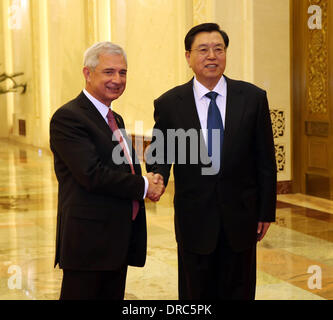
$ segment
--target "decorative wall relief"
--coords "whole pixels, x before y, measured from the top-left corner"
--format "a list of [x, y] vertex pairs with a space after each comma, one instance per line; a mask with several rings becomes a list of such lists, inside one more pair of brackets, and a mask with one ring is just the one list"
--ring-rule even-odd
[[286, 137], [286, 114], [284, 110], [280, 109], [274, 109], [270, 109], [270, 113], [272, 125], [273, 134], [275, 142], [275, 153], [276, 157], [277, 169], [278, 173], [284, 172], [286, 168], [286, 145], [284, 141]]
[[286, 123], [285, 112], [282, 110], [275, 109], [271, 109], [270, 112], [272, 124], [273, 133], [274, 139], [284, 137], [286, 128]]
[[275, 144], [275, 151], [276, 157], [277, 171], [278, 173], [281, 172], [285, 171], [286, 163], [286, 146], [283, 144]]
[[[273, 134], [275, 142], [275, 149], [276, 161], [278, 176], [286, 172], [286, 142], [286, 114], [285, 110], [277, 109], [270, 109], [270, 113], [272, 125]], [[284, 188], [281, 184], [279, 187], [279, 193], [283, 193], [282, 190]]]
[[327, 14], [328, 10], [328, 0], [317, 0], [312, 2], [320, 7], [322, 11], [322, 29], [308, 29], [309, 36], [307, 70], [307, 80], [308, 84], [307, 91], [307, 108], [310, 113], [319, 114], [326, 114], [328, 111], [328, 82], [329, 84], [328, 72], [328, 18]]
[[0, 74], [0, 83], [7, 81], [10, 81], [10, 86], [6, 88], [4, 88], [0, 86], [0, 94], [5, 94], [11, 92], [17, 92], [22, 91], [19, 93], [23, 94], [26, 92], [27, 84], [28, 83], [18, 83], [14, 78], [25, 74], [21, 72], [19, 73], [15, 73], [11, 75], [8, 75], [5, 73]]

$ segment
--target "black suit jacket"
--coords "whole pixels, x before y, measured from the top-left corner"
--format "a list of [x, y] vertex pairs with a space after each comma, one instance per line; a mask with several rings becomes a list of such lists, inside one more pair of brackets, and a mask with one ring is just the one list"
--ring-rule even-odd
[[[139, 164], [134, 165], [136, 174], [132, 174], [129, 165], [125, 163], [120, 165], [113, 162], [112, 151], [120, 144], [112, 139], [112, 132], [106, 122], [95, 107], [82, 91], [79, 96], [58, 109], [53, 116], [50, 123], [50, 145], [54, 155], [54, 163], [55, 171], [59, 184], [55, 266], [58, 262], [60, 268], [76, 270], [114, 270], [126, 264], [137, 266], [144, 266], [146, 256], [146, 221], [143, 197], [144, 191], [144, 180], [141, 175], [141, 168]], [[134, 222], [132, 220], [132, 199], [141, 201], [139, 212]], [[124, 128], [123, 119], [114, 112], [119, 128]], [[133, 152], [132, 158], [137, 160]]]
[[[221, 169], [218, 175], [202, 175], [202, 169], [206, 167], [208, 158], [207, 149], [202, 135], [193, 92], [193, 80], [183, 85], [176, 87], [165, 93], [154, 102], [155, 110], [154, 114], [155, 122], [154, 130], [161, 130], [164, 134], [164, 160], [154, 155], [160, 164], [147, 164], [147, 171], [157, 172], [163, 175], [165, 183], [168, 182], [171, 164], [166, 162], [167, 156], [174, 161], [175, 194], [174, 199], [176, 240], [186, 250], [201, 254], [209, 254], [215, 249], [219, 233], [222, 229], [233, 250], [240, 251], [246, 249], [256, 243], [256, 232], [258, 221], [271, 222], [275, 220], [276, 195], [276, 167], [274, 146], [270, 116], [266, 95], [264, 91], [253, 85], [245, 82], [232, 80], [226, 77], [227, 84], [227, 96], [224, 140], [221, 161]], [[170, 144], [175, 142], [167, 140], [167, 129], [174, 129], [195, 130], [198, 134], [197, 148], [201, 153], [198, 164], [191, 162], [190, 155], [193, 145], [187, 139], [185, 148], [178, 149], [176, 139], [175, 146], [175, 154], [170, 155]], [[157, 151], [158, 140], [153, 140]], [[182, 153], [183, 159], [178, 157]]]

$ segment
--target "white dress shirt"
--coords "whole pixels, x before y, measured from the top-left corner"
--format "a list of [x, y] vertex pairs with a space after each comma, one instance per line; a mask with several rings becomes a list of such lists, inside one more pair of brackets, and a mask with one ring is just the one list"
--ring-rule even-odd
[[[207, 124], [208, 110], [211, 99], [204, 95], [211, 91], [203, 85], [194, 77], [193, 85], [193, 89], [194, 95], [197, 111], [199, 118], [204, 139], [207, 146]], [[223, 75], [215, 87], [212, 91], [218, 93], [216, 100], [217, 105], [221, 114], [222, 119], [223, 123], [223, 128], [225, 128], [226, 101], [227, 95], [227, 84], [225, 79]]]
[[[90, 94], [86, 91], [88, 90], [83, 89], [83, 92], [86, 96], [92, 103], [96, 108], [102, 116], [108, 125], [108, 123], [107, 115], [110, 108], [112, 111], [112, 105], [108, 106], [107, 106], [98, 100]], [[131, 161], [133, 163], [127, 142], [124, 138], [120, 129], [119, 131], [123, 138], [123, 141], [127, 150], [129, 156]], [[143, 199], [146, 197], [147, 192], [149, 183], [148, 184], [148, 179], [144, 176], [143, 176], [145, 183], [145, 187]]]

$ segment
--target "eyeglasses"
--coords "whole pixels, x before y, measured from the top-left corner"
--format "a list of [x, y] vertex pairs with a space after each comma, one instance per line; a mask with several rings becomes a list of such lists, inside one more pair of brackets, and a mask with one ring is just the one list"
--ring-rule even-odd
[[221, 45], [222, 46], [216, 46], [212, 48], [208, 47], [205, 46], [189, 50], [190, 51], [197, 51], [199, 55], [204, 56], [208, 56], [210, 49], [212, 49], [215, 55], [218, 56], [225, 54], [227, 48]]

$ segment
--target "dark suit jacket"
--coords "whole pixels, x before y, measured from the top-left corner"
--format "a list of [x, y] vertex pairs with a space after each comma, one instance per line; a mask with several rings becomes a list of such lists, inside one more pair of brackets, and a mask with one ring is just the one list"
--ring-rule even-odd
[[[258, 221], [271, 222], [275, 220], [276, 195], [276, 167], [274, 146], [270, 116], [266, 95], [264, 91], [253, 85], [245, 82], [232, 80], [226, 77], [227, 84], [227, 96], [224, 140], [221, 161], [221, 169], [218, 175], [203, 175], [202, 170], [206, 165], [208, 157], [206, 145], [203, 140], [193, 92], [193, 80], [183, 85], [174, 88], [165, 93], [154, 102], [155, 108], [154, 117], [156, 122], [153, 130], [160, 129], [167, 138], [166, 129], [193, 129], [198, 132], [199, 142], [197, 147], [204, 156], [198, 164], [190, 164], [190, 141], [186, 141], [186, 147], [179, 150], [176, 142], [175, 154], [170, 157], [170, 140], [168, 151], [166, 147], [168, 141], [164, 141], [165, 152], [164, 157], [174, 158], [175, 195], [174, 200], [176, 240], [186, 250], [201, 254], [209, 254], [215, 249], [219, 233], [222, 229], [233, 250], [240, 251], [246, 249], [256, 243], [256, 232]], [[168, 182], [171, 164], [165, 164], [165, 159], [163, 164], [147, 165], [147, 171], [157, 172], [163, 175], [165, 183]], [[181, 163], [178, 159], [179, 154], [186, 152], [186, 160]], [[155, 155], [159, 162], [163, 161]], [[153, 143], [158, 144], [153, 137]]]
[[[55, 266], [58, 262], [60, 268], [76, 270], [114, 270], [126, 264], [137, 266], [144, 266], [146, 256], [146, 221], [143, 197], [144, 191], [144, 180], [141, 175], [141, 168], [139, 164], [134, 164], [136, 175], [132, 174], [129, 165], [125, 163], [120, 165], [115, 164], [112, 158], [112, 153], [118, 142], [112, 140], [112, 132], [106, 122], [95, 107], [82, 91], [79, 96], [58, 109], [53, 116], [50, 123], [50, 145], [54, 155], [54, 163], [55, 171], [59, 184]], [[132, 220], [132, 199], [141, 201], [139, 212], [134, 222]], [[122, 118], [115, 113], [119, 128], [125, 128]]]

